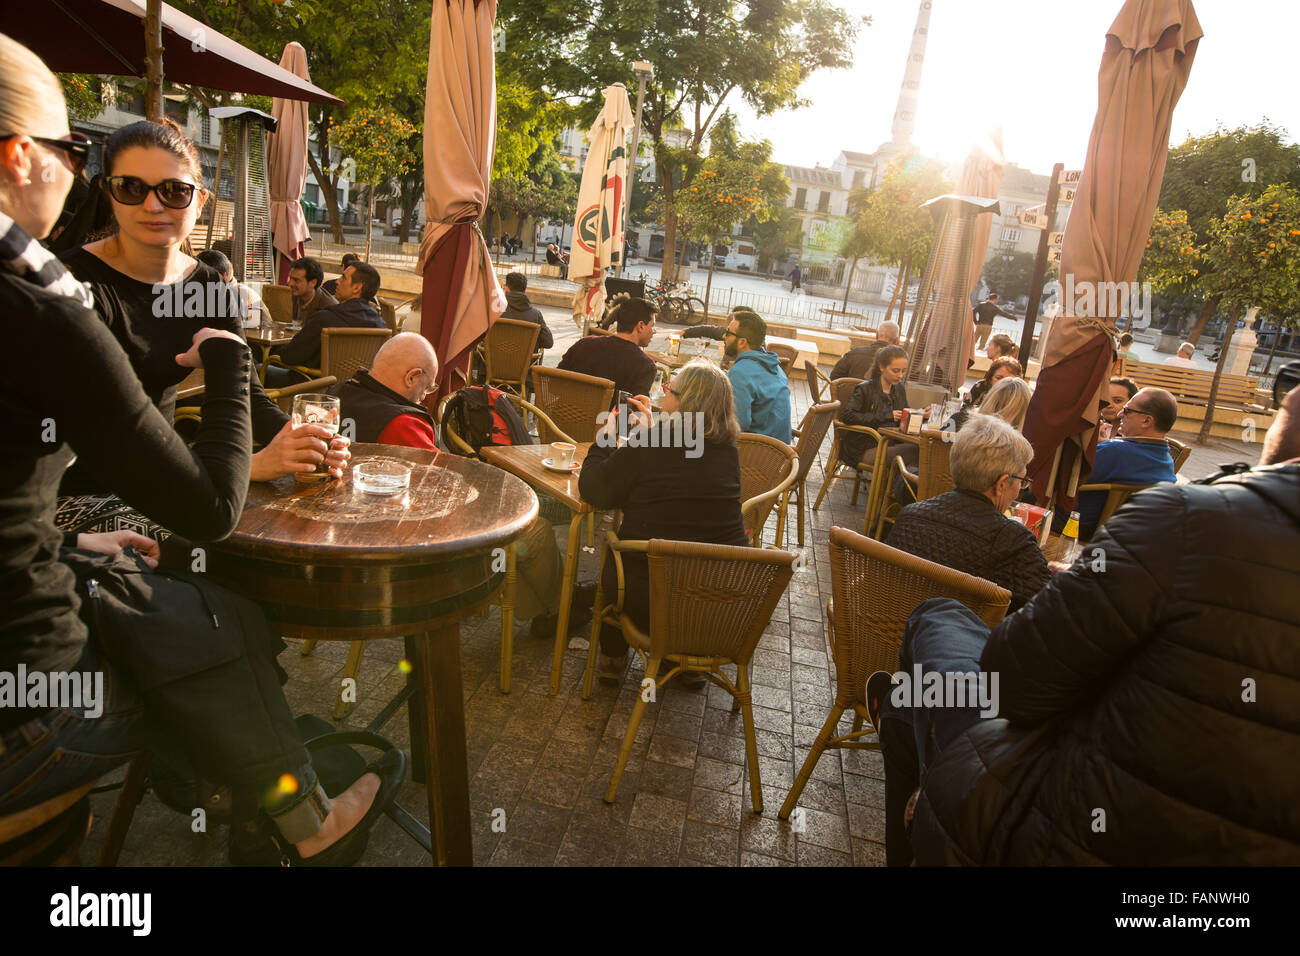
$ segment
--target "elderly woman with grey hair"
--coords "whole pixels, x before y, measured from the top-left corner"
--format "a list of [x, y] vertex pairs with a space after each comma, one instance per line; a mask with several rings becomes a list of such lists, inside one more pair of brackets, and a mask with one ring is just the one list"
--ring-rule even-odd
[[1002, 513], [1016, 501], [1026, 480], [1025, 470], [1033, 455], [1032, 446], [1013, 426], [993, 416], [973, 412], [955, 438], [949, 463], [956, 490], [906, 506], [898, 517], [886, 543], [905, 551], [994, 582], [1012, 592], [1010, 611], [1016, 611], [1050, 580], [1051, 571], [1031, 531]]

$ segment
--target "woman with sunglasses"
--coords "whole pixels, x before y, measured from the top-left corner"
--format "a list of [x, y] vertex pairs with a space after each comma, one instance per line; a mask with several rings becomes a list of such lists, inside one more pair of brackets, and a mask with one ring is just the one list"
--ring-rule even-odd
[[[7, 347], [0, 351], [0, 404], [7, 410], [0, 467], [0, 673], [42, 673], [48, 683], [72, 672], [103, 675], [97, 704], [0, 706], [0, 817], [27, 808], [91, 782], [166, 736], [175, 737], [181, 722], [161, 704], [143, 701], [132, 679], [139, 661], [132, 634], [114, 632], [114, 657], [104, 656], [93, 612], [80, 617], [74, 575], [61, 559], [61, 544], [112, 555], [145, 540], [131, 533], [61, 536], [52, 519], [58, 482], [74, 456], [91, 464], [109, 488], [152, 519], [201, 540], [220, 539], [237, 525], [247, 491], [250, 462], [249, 393], [252, 360], [247, 345], [231, 331], [199, 327], [174, 359], [183, 369], [204, 368], [208, 397], [194, 450], [188, 449], [142, 389], [125, 354], [91, 307], [91, 293], [36, 241], [53, 227], [73, 178], [64, 148], [48, 144], [68, 139], [66, 111], [60, 83], [31, 51], [0, 33], [0, 329]], [[280, 862], [282, 855], [319, 865], [354, 861], [364, 847], [367, 828], [397, 792], [406, 763], [395, 750], [332, 802], [321, 789], [267, 656], [250, 647], [241, 667], [221, 671], [221, 704], [184, 745], [191, 754], [223, 752], [236, 803], [231, 853], [246, 847], [248, 861]], [[58, 356], [57, 368], [32, 358]]]
[[[126, 354], [147, 395], [169, 421], [174, 414], [177, 387], [189, 372], [172, 358], [200, 328], [216, 328], [243, 335], [237, 298], [214, 270], [181, 251], [209, 194], [203, 187], [197, 149], [170, 119], [159, 123], [141, 121], [115, 131], [106, 142], [104, 187], [110, 198], [117, 229], [113, 234], [62, 255], [63, 261], [74, 276], [88, 284], [95, 295], [95, 308]], [[315, 425], [293, 429], [287, 416], [267, 397], [255, 377], [252, 383], [253, 439], [264, 447], [252, 457], [251, 480], [268, 480], [297, 471], [310, 471], [326, 457], [338, 476], [349, 457], [346, 438], [337, 438], [331, 448], [329, 434]], [[106, 494], [103, 477], [81, 463], [68, 473], [61, 488], [60, 525], [67, 530], [97, 530], [121, 524], [138, 528], [139, 520]]]

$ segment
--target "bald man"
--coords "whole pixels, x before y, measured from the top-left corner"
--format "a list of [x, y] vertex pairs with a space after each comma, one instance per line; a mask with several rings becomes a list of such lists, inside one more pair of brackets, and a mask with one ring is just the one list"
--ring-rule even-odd
[[898, 323], [892, 320], [881, 323], [876, 332], [877, 341], [865, 346], [858, 346], [847, 351], [837, 362], [831, 372], [831, 380], [845, 377], [863, 379], [868, 379], [873, 371], [876, 354], [887, 345], [895, 345], [899, 344], [900, 330]]
[[354, 441], [376, 443], [437, 450], [436, 429], [433, 417], [420, 403], [434, 390], [439, 364], [434, 348], [422, 335], [415, 333], [400, 333], [387, 340], [376, 355], [369, 370], [359, 369], [349, 380], [334, 387], [331, 392], [341, 398], [341, 418], [354, 422]]

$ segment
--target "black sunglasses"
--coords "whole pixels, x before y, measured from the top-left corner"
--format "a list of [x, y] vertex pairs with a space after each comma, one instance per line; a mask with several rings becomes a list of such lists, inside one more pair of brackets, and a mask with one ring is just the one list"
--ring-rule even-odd
[[[89, 157], [89, 148], [91, 141], [86, 134], [78, 132], [70, 132], [67, 139], [55, 139], [33, 136], [27, 137], [50, 148], [58, 149], [64, 153], [70, 169], [74, 174], [79, 176], [86, 167]], [[0, 134], [0, 141], [11, 139], [26, 134]]]
[[155, 185], [149, 185], [139, 178], [131, 176], [112, 176], [105, 180], [106, 188], [114, 200], [125, 205], [139, 205], [144, 203], [149, 193], [154, 192], [163, 206], [175, 209], [184, 209], [190, 207], [197, 187], [193, 184], [174, 179], [166, 179]]

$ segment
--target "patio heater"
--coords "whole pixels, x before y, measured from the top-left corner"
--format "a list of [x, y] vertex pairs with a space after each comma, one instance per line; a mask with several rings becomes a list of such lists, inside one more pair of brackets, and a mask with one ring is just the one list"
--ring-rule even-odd
[[221, 123], [218, 159], [212, 188], [214, 199], [205, 212], [207, 216], [204, 248], [217, 248], [229, 256], [237, 281], [255, 283], [273, 283], [275, 279], [271, 231], [270, 196], [266, 165], [267, 133], [276, 129], [277, 123], [274, 117], [255, 109], [237, 106], [212, 108], [208, 115]]
[[977, 216], [987, 212], [997, 212], [999, 207], [996, 199], [948, 194], [930, 200], [921, 206], [930, 210], [936, 222], [936, 233], [907, 332], [909, 381], [939, 387], [953, 393], [966, 379], [967, 362], [974, 338], [970, 296], [978, 264], [971, 263]]

